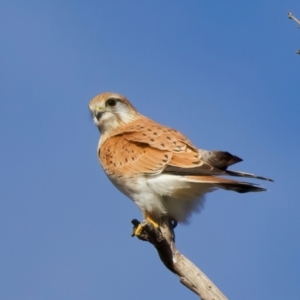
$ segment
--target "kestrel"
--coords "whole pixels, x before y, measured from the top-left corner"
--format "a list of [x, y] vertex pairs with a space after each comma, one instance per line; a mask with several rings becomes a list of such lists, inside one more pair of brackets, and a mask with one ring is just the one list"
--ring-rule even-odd
[[116, 93], [104, 93], [97, 96], [90, 101], [89, 106], [93, 119], [101, 134], [97, 151], [99, 159], [103, 169], [110, 180], [119, 190], [131, 199], [139, 208], [146, 219], [157, 227], [162, 216], [167, 216], [175, 222], [185, 223], [193, 212], [198, 211], [204, 199], [204, 195], [217, 189], [233, 190], [240, 193], [266, 191], [264, 187], [251, 183], [229, 179], [219, 176], [232, 176], [253, 178], [271, 181], [270, 179], [245, 172], [226, 170], [230, 166], [243, 160], [225, 151], [210, 151], [199, 149], [186, 137], [178, 131], [160, 124], [140, 114], [124, 96]]

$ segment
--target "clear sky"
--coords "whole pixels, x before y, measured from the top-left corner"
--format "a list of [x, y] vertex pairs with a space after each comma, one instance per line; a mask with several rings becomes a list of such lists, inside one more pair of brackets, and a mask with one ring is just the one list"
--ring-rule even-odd
[[96, 150], [99, 134], [91, 120], [87, 105], [91, 98], [104, 91], [113, 91], [126, 95], [141, 113], [185, 133], [199, 148], [225, 150], [242, 157], [245, 161], [233, 168], [273, 178], [275, 183], [263, 182], [269, 192], [243, 194], [221, 191], [208, 195], [202, 214], [194, 215], [189, 226], [177, 226], [177, 247], [201, 268], [230, 299], [299, 299], [300, 209], [299, 175], [300, 129], [300, 56], [294, 53], [300, 48], [300, 32], [295, 23], [287, 18], [287, 11], [291, 11], [300, 18], [299, 0], [271, 1], [181, 1], [177, 0], [161, 1], [35, 1], [1, 0], [0, 5], [0, 139], [0, 300], [155, 299], [197, 299], [195, 295], [180, 284], [175, 276], [165, 269], [152, 246], [131, 237], [131, 219], [142, 217], [135, 205], [111, 185], [98, 164]]

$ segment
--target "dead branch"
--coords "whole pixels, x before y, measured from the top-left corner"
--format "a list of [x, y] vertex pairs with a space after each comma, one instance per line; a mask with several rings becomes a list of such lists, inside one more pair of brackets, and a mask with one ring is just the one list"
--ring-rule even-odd
[[169, 219], [165, 218], [161, 223], [159, 229], [155, 228], [152, 224], [145, 220], [140, 223], [138, 220], [132, 220], [133, 228], [133, 233], [138, 225], [142, 224], [142, 230], [137, 237], [141, 240], [149, 242], [157, 249], [160, 258], [164, 264], [169, 270], [178, 275], [182, 284], [198, 295], [201, 300], [226, 300], [227, 298], [222, 293], [206, 275], [195, 265], [177, 250], [175, 244], [175, 237], [172, 225]]
[[[288, 12], [288, 18], [293, 20], [298, 24], [298, 28], [300, 28], [300, 21], [290, 12]], [[297, 49], [296, 54], [300, 54], [300, 50], [298, 50]]]
[[300, 26], [300, 21], [290, 12], [288, 12], [288, 18], [294, 20], [298, 25], [299, 28]]

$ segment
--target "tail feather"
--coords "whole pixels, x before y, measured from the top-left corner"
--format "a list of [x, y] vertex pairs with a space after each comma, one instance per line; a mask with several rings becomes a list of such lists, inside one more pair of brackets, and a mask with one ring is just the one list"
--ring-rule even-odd
[[264, 177], [255, 175], [256, 174], [249, 173], [238, 171], [227, 170], [225, 171], [227, 175], [240, 177], [253, 178], [257, 179], [264, 180], [272, 182], [275, 181], [269, 178]]
[[187, 179], [189, 179], [189, 181], [203, 183], [209, 183], [216, 187], [222, 188], [222, 189], [235, 191], [239, 193], [255, 192], [266, 191], [266, 190], [267, 189], [262, 186], [255, 184], [247, 182], [238, 181], [220, 177], [212, 176], [183, 176]]
[[236, 182], [228, 183], [220, 183], [216, 185], [220, 187], [221, 188], [226, 190], [230, 190], [235, 191], [239, 193], [256, 192], [266, 191], [267, 189], [259, 185], [254, 184], [245, 182], [241, 182], [237, 181]]
[[[239, 162], [243, 161], [242, 159], [226, 151], [210, 151], [199, 149], [199, 152], [201, 155], [202, 160], [215, 168], [217, 168], [220, 170], [224, 171], [227, 175], [241, 177], [253, 178], [263, 180], [269, 181], [273, 182], [273, 180], [268, 178], [249, 173], [238, 171], [227, 170], [228, 167]], [[220, 175], [215, 173], [214, 175]]]

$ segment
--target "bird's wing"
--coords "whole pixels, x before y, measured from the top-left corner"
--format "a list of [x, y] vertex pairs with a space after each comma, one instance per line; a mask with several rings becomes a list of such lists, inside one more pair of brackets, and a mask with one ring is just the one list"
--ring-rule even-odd
[[103, 168], [107, 171], [115, 173], [122, 170], [134, 174], [139, 174], [143, 173], [147, 174], [170, 173], [181, 175], [226, 175], [225, 169], [229, 165], [242, 160], [226, 152], [210, 152], [197, 149], [183, 134], [173, 129], [161, 125], [147, 118], [143, 117], [120, 128], [101, 146], [99, 155]]
[[102, 166], [107, 175], [115, 177], [132, 177], [138, 175], [152, 175], [161, 173], [165, 166], [171, 160], [171, 154], [167, 151], [160, 150], [150, 146], [147, 144], [133, 141], [129, 141], [122, 135], [118, 135], [110, 138], [99, 148], [98, 155]]
[[[123, 159], [127, 170], [131, 170], [137, 172], [150, 174], [167, 173], [171, 173], [175, 175], [225, 175], [252, 178], [271, 181], [271, 179], [249, 173], [238, 171], [227, 170], [228, 167], [243, 160], [242, 159], [225, 151], [210, 151], [199, 149], [185, 136], [181, 133], [171, 128], [159, 124], [143, 116], [142, 117], [118, 129], [110, 139], [110, 147], [114, 147], [115, 152], [119, 151], [117, 157], [119, 162]], [[116, 163], [118, 166], [118, 162], [111, 163], [112, 159], [106, 159], [108, 165]], [[121, 142], [121, 148], [115, 146]], [[130, 153], [136, 155], [130, 157]], [[114, 142], [120, 140], [119, 142]]]
[[214, 187], [218, 187], [224, 189], [233, 190], [240, 193], [254, 191], [265, 191], [264, 187], [250, 183], [237, 181], [224, 178], [217, 176], [224, 175], [270, 180], [263, 177], [248, 173], [226, 170], [228, 166], [242, 160], [228, 152], [199, 150], [183, 135], [177, 131], [158, 124], [148, 119], [145, 119], [138, 122], [134, 122], [121, 128], [102, 144], [99, 150], [99, 155], [100, 161], [104, 169], [108, 176], [116, 178], [127, 178], [134, 177], [139, 175], [148, 176], [160, 174], [170, 174], [175, 175], [186, 183], [180, 190], [186, 190], [189, 195], [193, 186], [198, 196], [198, 189], [205, 184], [209, 187], [209, 190]]
[[159, 124], [143, 116], [134, 121], [128, 124], [123, 126], [114, 132], [112, 136], [121, 135], [125, 136], [128, 141], [133, 141], [147, 144], [152, 147], [160, 150], [164, 150], [176, 152], [182, 152], [188, 147], [192, 149], [196, 152], [198, 152], [198, 150], [184, 135], [177, 131], [173, 129]]

